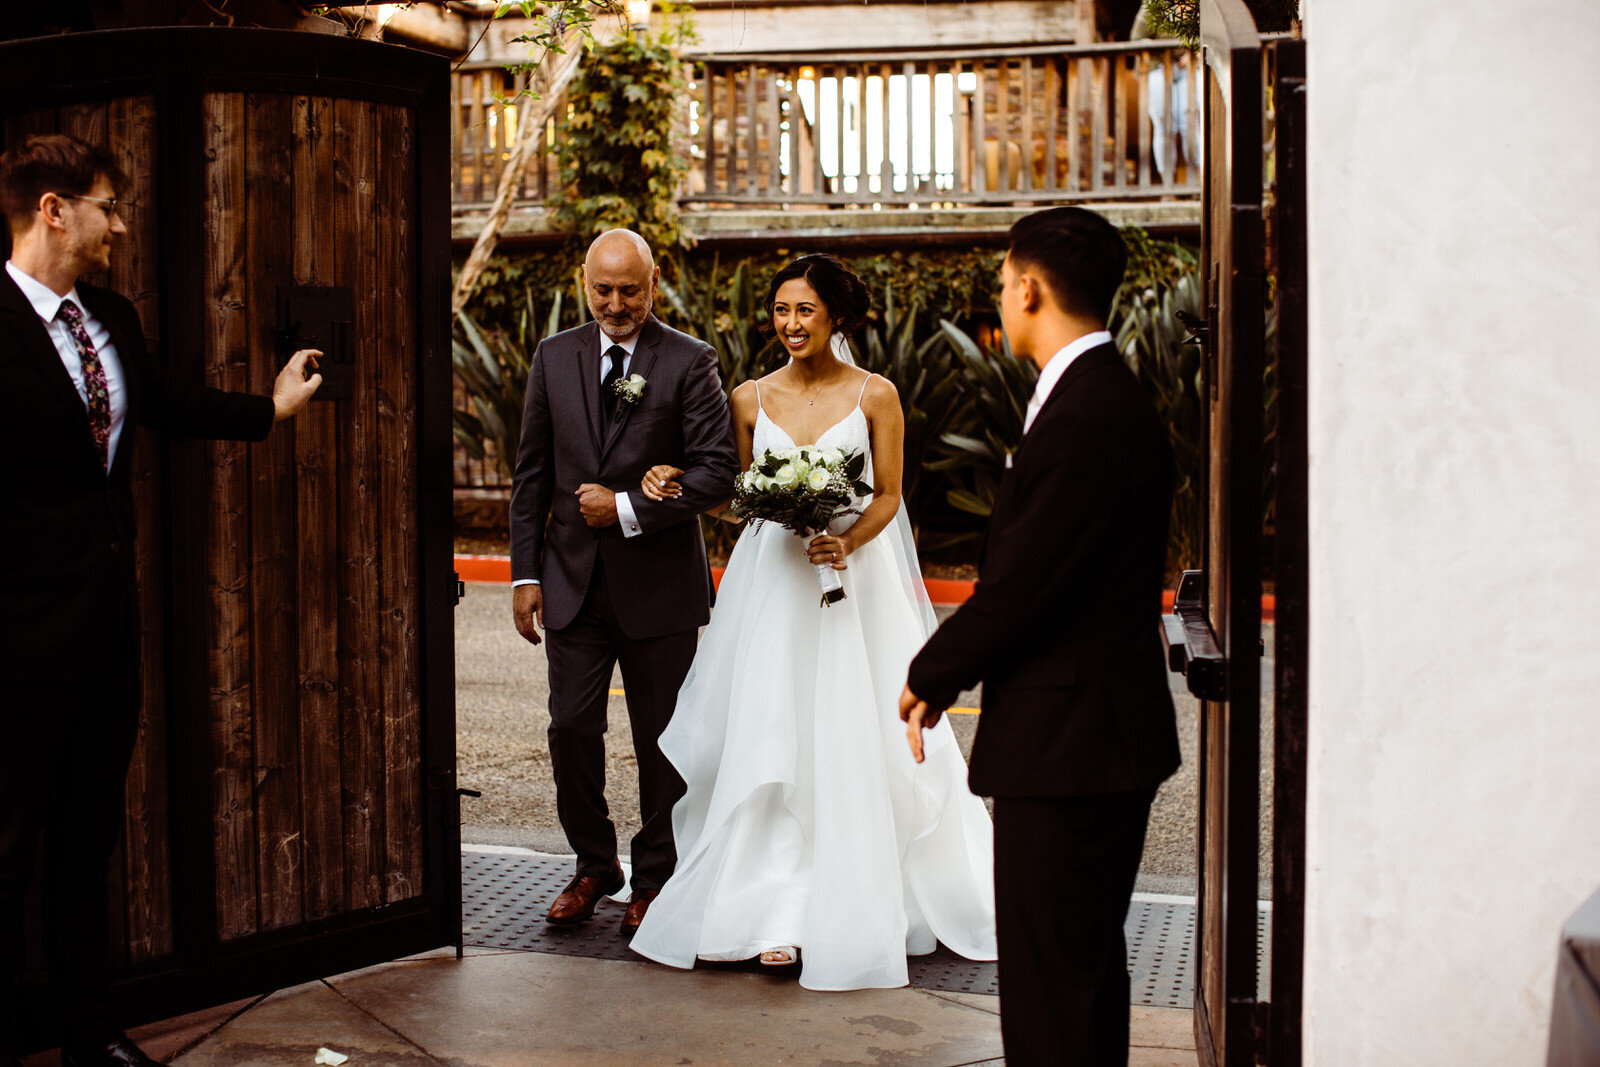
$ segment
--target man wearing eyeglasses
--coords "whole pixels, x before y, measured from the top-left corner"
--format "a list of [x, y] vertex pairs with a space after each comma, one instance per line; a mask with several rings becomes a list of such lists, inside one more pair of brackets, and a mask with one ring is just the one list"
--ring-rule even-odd
[[146, 351], [141, 323], [128, 299], [80, 279], [109, 268], [112, 243], [126, 233], [117, 197], [124, 178], [108, 151], [60, 134], [29, 137], [0, 156], [0, 204], [9, 226], [13, 251], [0, 276], [0, 877], [0, 1067], [16, 1063], [21, 1024], [18, 990], [23, 964], [23, 904], [43, 838], [44, 944], [65, 1027], [62, 1061], [66, 1065], [154, 1063], [113, 1026], [107, 984], [109, 860], [121, 832], [124, 781], [137, 729], [140, 692], [130, 431], [134, 422], [183, 436], [257, 441], [304, 406], [321, 382], [312, 349], [296, 353], [277, 379], [272, 398], [204, 388], [169, 375]]

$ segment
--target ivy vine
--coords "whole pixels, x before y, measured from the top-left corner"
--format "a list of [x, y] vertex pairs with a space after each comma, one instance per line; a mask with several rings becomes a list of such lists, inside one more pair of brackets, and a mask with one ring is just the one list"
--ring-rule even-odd
[[620, 226], [638, 231], [658, 253], [682, 243], [675, 196], [685, 166], [671, 144], [683, 87], [679, 64], [667, 40], [628, 33], [609, 43], [594, 45], [568, 92], [572, 107], [559, 153], [563, 191], [554, 201], [558, 226], [572, 234], [575, 246], [584, 247], [600, 232]]

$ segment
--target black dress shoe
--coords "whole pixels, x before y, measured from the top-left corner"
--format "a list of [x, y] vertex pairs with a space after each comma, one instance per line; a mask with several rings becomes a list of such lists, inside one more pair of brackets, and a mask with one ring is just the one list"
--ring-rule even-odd
[[119, 1034], [108, 1040], [89, 1042], [71, 1042], [63, 1046], [61, 1052], [62, 1067], [158, 1067], [158, 1062], [145, 1055], [125, 1034]]

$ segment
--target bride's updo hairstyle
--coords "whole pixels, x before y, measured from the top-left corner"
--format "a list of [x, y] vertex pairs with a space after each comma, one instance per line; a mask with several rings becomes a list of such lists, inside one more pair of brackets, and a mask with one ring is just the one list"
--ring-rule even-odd
[[765, 305], [769, 317], [760, 327], [762, 334], [770, 338], [776, 332], [770, 316], [779, 288], [787, 281], [798, 278], [804, 279], [818, 295], [835, 325], [835, 331], [843, 335], [852, 334], [863, 325], [871, 305], [871, 293], [859, 276], [834, 255], [823, 253], [802, 255], [778, 271], [772, 279]]

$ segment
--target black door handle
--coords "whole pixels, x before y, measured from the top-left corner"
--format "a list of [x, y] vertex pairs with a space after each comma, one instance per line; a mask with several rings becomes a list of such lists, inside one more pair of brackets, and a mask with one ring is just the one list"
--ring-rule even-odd
[[1190, 693], [1205, 701], [1222, 701], [1227, 699], [1227, 658], [1218, 645], [1204, 606], [1204, 572], [1199, 570], [1184, 571], [1175, 597], [1173, 613], [1163, 615], [1163, 639], [1166, 647], [1169, 671], [1184, 674]]

